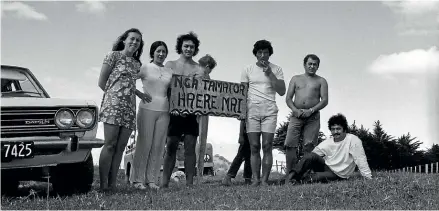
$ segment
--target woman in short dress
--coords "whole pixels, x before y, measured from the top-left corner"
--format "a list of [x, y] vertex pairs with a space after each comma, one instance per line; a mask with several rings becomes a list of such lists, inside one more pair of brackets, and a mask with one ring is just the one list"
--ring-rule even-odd
[[137, 29], [133, 28], [124, 32], [118, 39], [114, 45], [111, 52], [107, 54], [103, 62], [98, 84], [104, 93], [99, 115], [99, 121], [104, 123], [104, 136], [105, 142], [100, 155], [99, 163], [100, 185], [101, 191], [107, 191], [115, 188], [117, 175], [124, 149], [132, 132], [135, 128], [136, 99], [135, 98], [137, 94], [142, 100], [149, 101], [151, 97], [136, 90], [135, 82], [141, 66], [140, 58], [143, 48], [142, 33]]
[[130, 182], [132, 182], [135, 188], [143, 190], [147, 188], [144, 183], [150, 188], [156, 190], [160, 188], [157, 183], [163, 158], [163, 154], [166, 141], [169, 122], [170, 118], [169, 113], [169, 102], [167, 93], [172, 77], [172, 70], [164, 67], [163, 63], [167, 57], [168, 51], [167, 45], [162, 41], [157, 41], [151, 44], [150, 53], [151, 62], [142, 66], [138, 77], [142, 80], [144, 92], [148, 91], [152, 98], [150, 102], [140, 102], [137, 120], [138, 134], [135, 152], [132, 167], [132, 171], [130, 175]]

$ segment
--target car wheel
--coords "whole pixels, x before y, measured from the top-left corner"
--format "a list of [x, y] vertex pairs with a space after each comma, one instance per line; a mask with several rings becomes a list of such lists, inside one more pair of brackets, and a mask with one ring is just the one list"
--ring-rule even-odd
[[13, 178], [13, 176], [7, 174], [2, 172], [1, 179], [1, 195], [15, 195], [18, 191], [19, 181]]
[[60, 195], [70, 195], [76, 193], [86, 193], [90, 191], [92, 186], [94, 174], [94, 168], [92, 155], [91, 152], [86, 161], [80, 163], [64, 164], [58, 165], [55, 169], [54, 176], [52, 179], [52, 183], [54, 191]]

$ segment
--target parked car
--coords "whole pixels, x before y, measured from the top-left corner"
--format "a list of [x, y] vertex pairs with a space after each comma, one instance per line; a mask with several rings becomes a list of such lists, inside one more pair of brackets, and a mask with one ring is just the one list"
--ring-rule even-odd
[[19, 181], [47, 181], [51, 182], [54, 191], [61, 195], [67, 194], [88, 192], [91, 188], [94, 174], [93, 158], [91, 152], [92, 148], [99, 148], [104, 144], [104, 140], [96, 138], [98, 106], [92, 101], [64, 99], [51, 98], [29, 69], [15, 66], [1, 65], [1, 193], [13, 193], [18, 189]]
[[[137, 138], [135, 130], [130, 137], [125, 152], [124, 157], [123, 166], [125, 170], [126, 181], [128, 182], [128, 180], [130, 173], [136, 145], [136, 138]], [[203, 175], [214, 175], [213, 149], [211, 142], [206, 144], [206, 149], [204, 157], [204, 166]], [[180, 142], [178, 147], [175, 166], [174, 171], [180, 171], [185, 172], [184, 161], [184, 146], [183, 142]], [[199, 142], [196, 146], [197, 152], [199, 147]], [[161, 171], [163, 170], [163, 164], [162, 162]], [[166, 151], [166, 146], [165, 149]]]

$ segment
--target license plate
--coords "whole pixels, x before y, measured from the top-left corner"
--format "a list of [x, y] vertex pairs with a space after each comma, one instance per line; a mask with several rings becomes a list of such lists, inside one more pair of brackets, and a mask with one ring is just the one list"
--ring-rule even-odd
[[1, 145], [1, 153], [2, 159], [7, 159], [5, 160], [20, 158], [29, 158], [34, 156], [34, 142], [2, 142]]

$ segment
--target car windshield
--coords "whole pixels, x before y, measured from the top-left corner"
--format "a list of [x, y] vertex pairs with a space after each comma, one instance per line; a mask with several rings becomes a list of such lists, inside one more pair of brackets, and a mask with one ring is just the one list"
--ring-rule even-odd
[[15, 69], [11, 69], [2, 67], [1, 72], [1, 97], [37, 97], [41, 98], [45, 95], [37, 89], [35, 81], [33, 81], [32, 77], [24, 71], [19, 70]]

